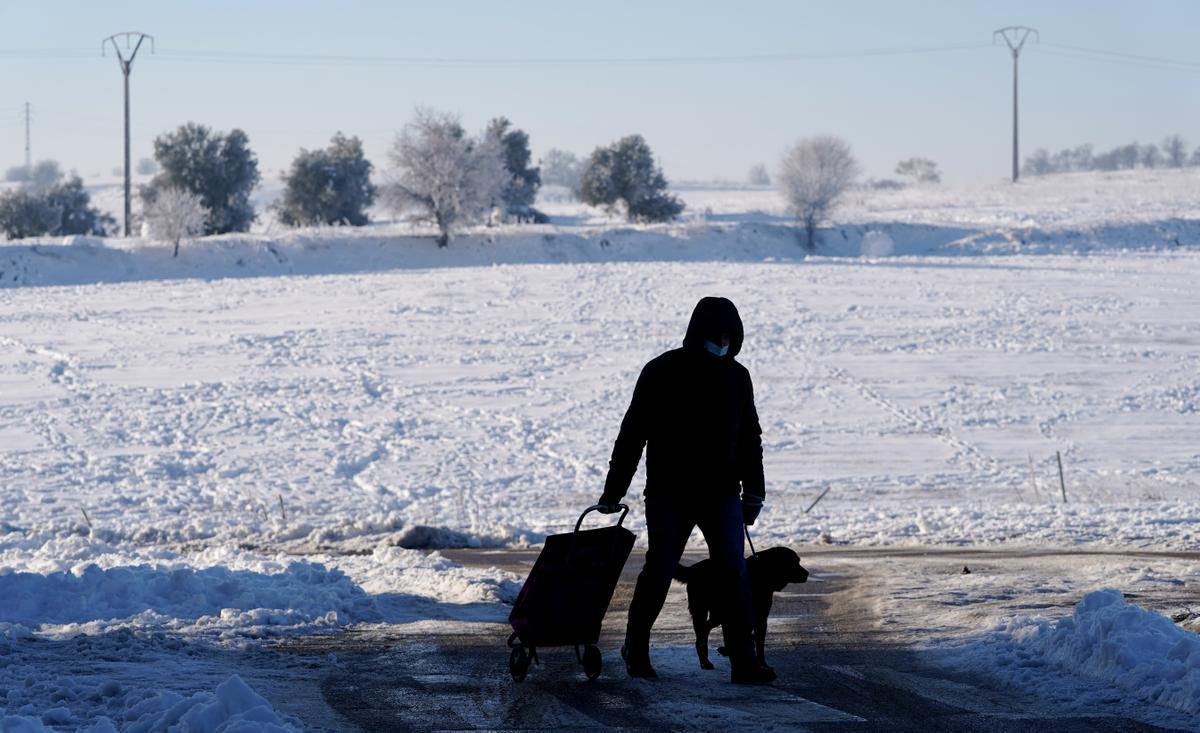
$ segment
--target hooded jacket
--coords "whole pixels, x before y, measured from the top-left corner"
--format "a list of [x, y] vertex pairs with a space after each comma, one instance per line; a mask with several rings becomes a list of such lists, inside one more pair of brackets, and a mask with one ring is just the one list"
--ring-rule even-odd
[[[614, 446], [603, 495], [615, 501], [626, 494], [645, 447], [647, 479], [645, 497], [665, 497], [691, 503], [740, 493], [761, 499], [765, 495], [760, 424], [754, 403], [751, 379], [747, 370], [735, 360], [744, 340], [743, 324], [733, 303], [726, 298], [704, 297], [695, 307], [681, 348], [668, 351], [644, 365]], [[705, 349], [704, 341], [719, 342], [721, 333], [729, 334], [728, 354], [719, 358]]]

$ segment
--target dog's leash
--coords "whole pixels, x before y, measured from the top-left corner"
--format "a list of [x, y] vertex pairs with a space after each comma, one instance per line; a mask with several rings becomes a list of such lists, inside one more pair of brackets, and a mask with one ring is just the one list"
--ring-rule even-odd
[[747, 525], [743, 525], [744, 530], [747, 541], [750, 547], [752, 556], [756, 556], [757, 554], [750, 536]]

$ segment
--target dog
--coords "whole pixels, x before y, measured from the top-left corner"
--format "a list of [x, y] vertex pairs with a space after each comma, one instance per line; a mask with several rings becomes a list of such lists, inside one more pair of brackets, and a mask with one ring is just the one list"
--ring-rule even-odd
[[[758, 662], [762, 668], [771, 669], [765, 662], [764, 648], [768, 617], [772, 606], [774, 593], [780, 591], [790, 583], [805, 583], [809, 572], [801, 566], [798, 554], [786, 547], [774, 547], [753, 555], [746, 560], [754, 617], [753, 633]], [[687, 586], [688, 606], [696, 636], [695, 646], [701, 668], [707, 670], [715, 669], [708, 656], [708, 637], [711, 630], [722, 624], [720, 597], [728, 592], [710, 560], [706, 559], [691, 566], [678, 565], [673, 578]], [[725, 655], [724, 647], [717, 651]]]

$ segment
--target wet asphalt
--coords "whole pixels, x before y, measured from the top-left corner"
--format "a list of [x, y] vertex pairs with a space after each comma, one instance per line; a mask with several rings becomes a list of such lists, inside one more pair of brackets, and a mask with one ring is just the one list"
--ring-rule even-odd
[[[618, 655], [625, 613], [641, 558], [635, 549], [611, 604], [600, 642], [605, 667], [599, 679], [588, 681], [571, 648], [544, 648], [524, 681], [516, 684], [508, 674], [505, 624], [456, 624], [442, 632], [432, 623], [419, 633], [373, 628], [324, 637], [307, 637], [279, 645], [286, 654], [335, 656], [338, 663], [317, 669], [326, 729], [431, 733], [435, 731], [743, 731], [984, 731], [994, 733], [1037, 731], [1076, 732], [1196, 730], [1190, 727], [1156, 727], [1123, 716], [1121, 704], [1083, 716], [1055, 710], [1053, 705], [988, 678], [937, 666], [918, 650], [897, 642], [856, 599], [852, 575], [821, 572], [820, 555], [805, 559], [813, 579], [777, 595], [768, 637], [768, 660], [780, 676], [769, 688], [730, 685], [727, 663], [712, 651], [717, 670], [702, 671], [697, 664], [683, 592], [675, 588], [655, 629], [651, 655], [660, 675], [658, 680], [628, 679]], [[463, 564], [501, 567], [525, 574], [537, 552], [461, 550], [442, 553]], [[938, 560], [953, 563], [960, 558], [951, 554]], [[929, 554], [914, 550], [915, 559]]]

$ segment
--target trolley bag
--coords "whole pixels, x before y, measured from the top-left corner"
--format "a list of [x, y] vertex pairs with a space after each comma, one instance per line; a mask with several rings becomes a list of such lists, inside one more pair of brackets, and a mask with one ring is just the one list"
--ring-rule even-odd
[[603, 508], [599, 505], [592, 505], [581, 514], [573, 532], [548, 536], [542, 549], [514, 605], [509, 621], [514, 630], [507, 643], [510, 649], [509, 668], [514, 681], [523, 681], [530, 665], [538, 661], [537, 648], [543, 646], [572, 646], [589, 680], [599, 677], [602, 664], [601, 654], [596, 645], [607, 609], [634, 542], [634, 534], [622, 526], [630, 507], [620, 503], [621, 515], [615, 526], [584, 530], [580, 529], [586, 514]]

